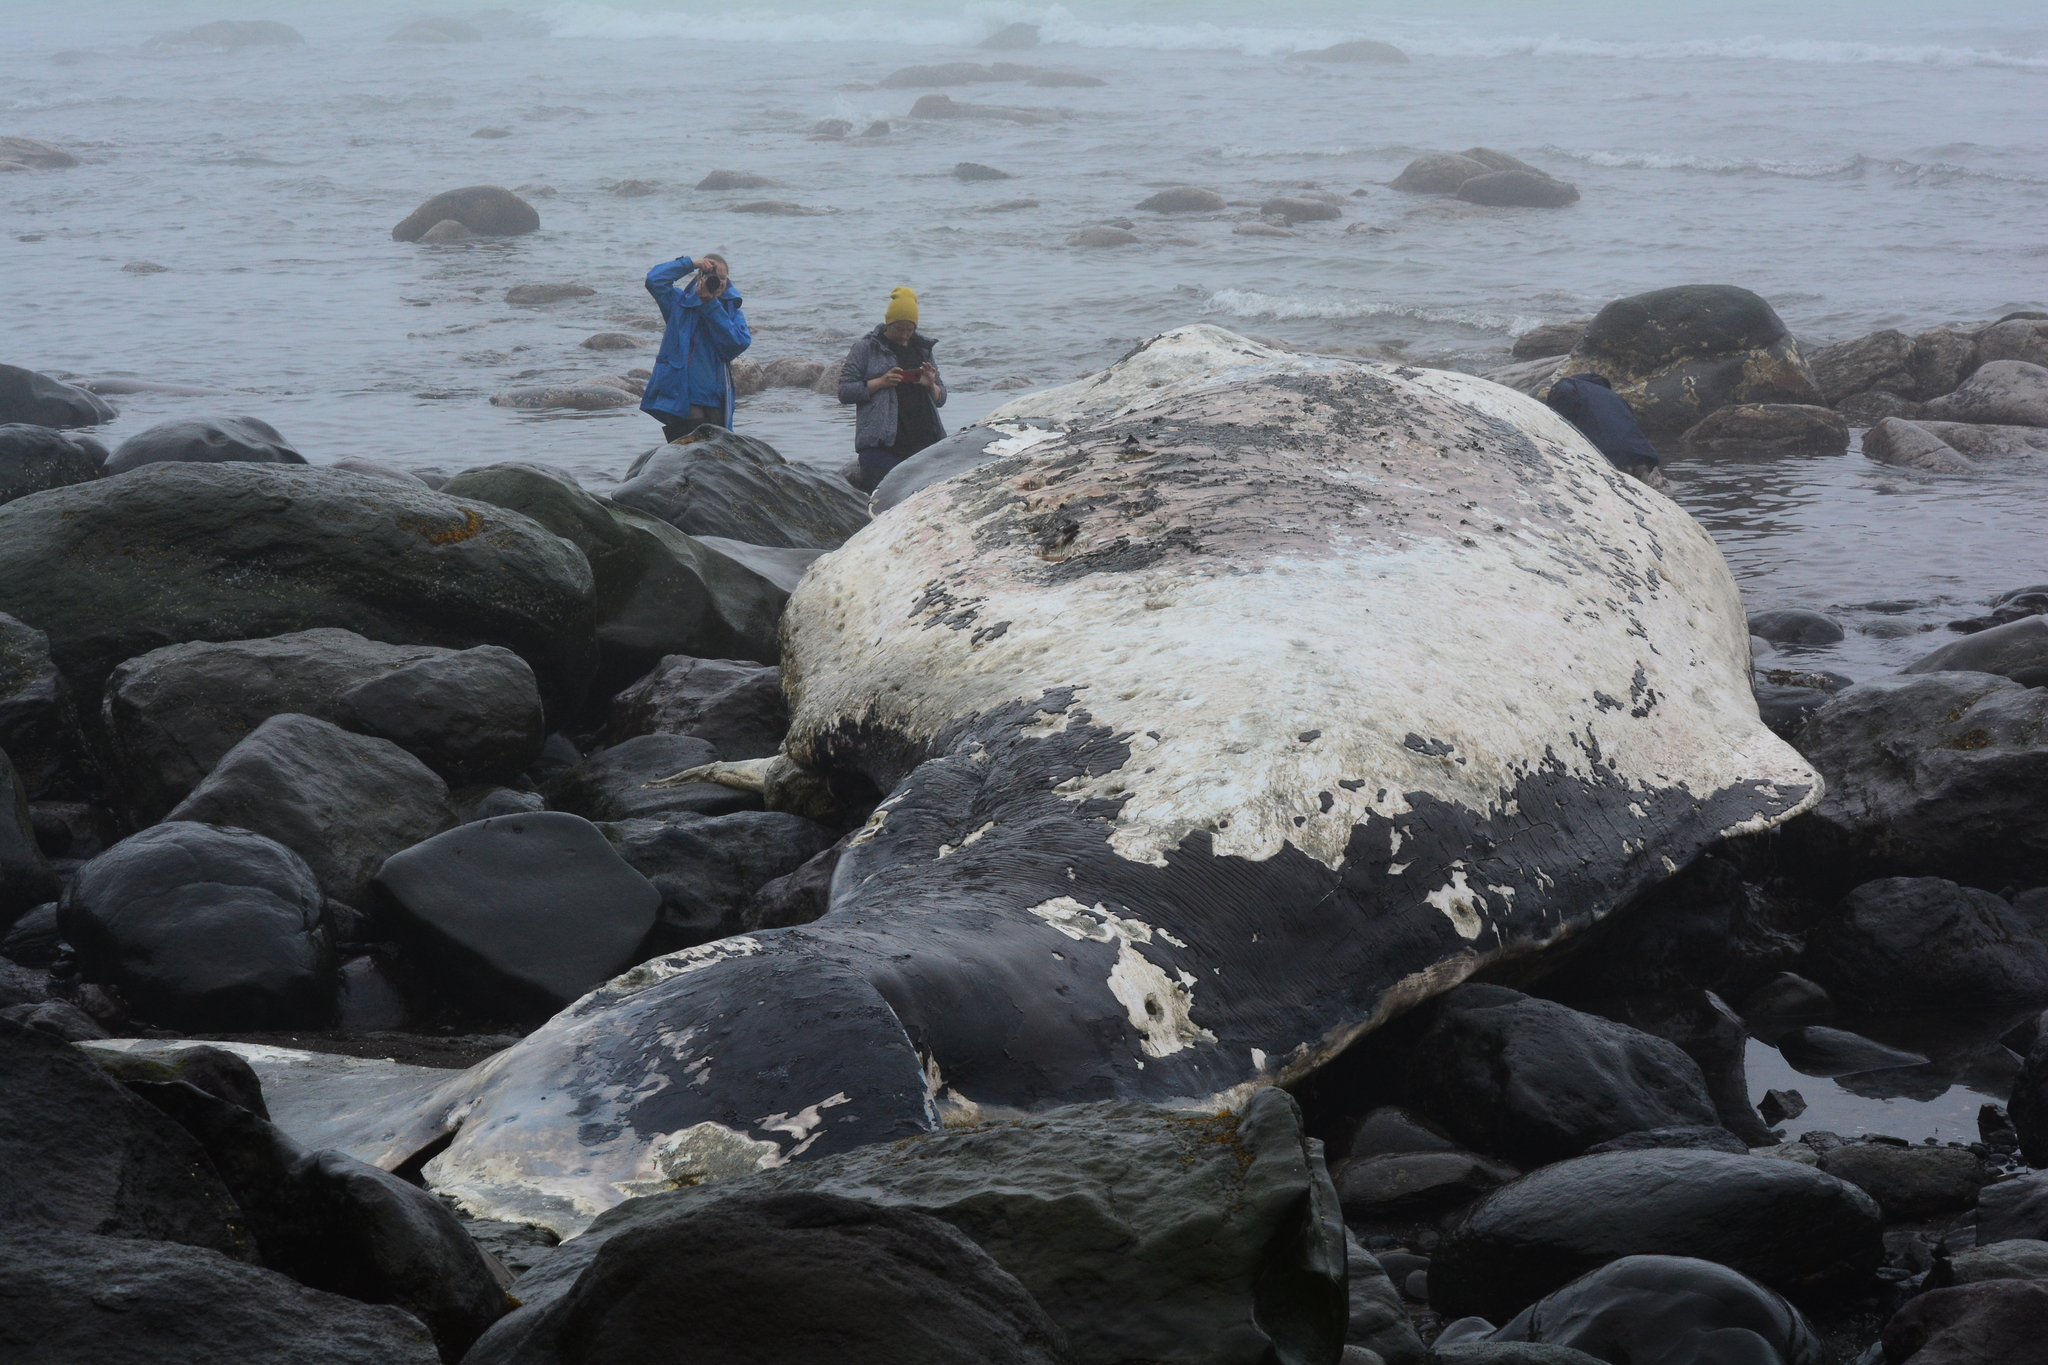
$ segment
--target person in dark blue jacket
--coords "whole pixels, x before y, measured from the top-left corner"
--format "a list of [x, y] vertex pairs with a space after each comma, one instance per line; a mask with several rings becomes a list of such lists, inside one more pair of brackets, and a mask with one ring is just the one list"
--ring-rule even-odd
[[1560, 379], [1554, 383], [1544, 401], [1568, 420], [1619, 469], [1643, 478], [1656, 473], [1660, 456], [1646, 436], [1625, 401], [1613, 392], [1610, 382], [1598, 374], [1584, 373]]
[[694, 260], [684, 256], [652, 268], [644, 281], [665, 319], [665, 332], [640, 407], [661, 424], [666, 440], [675, 441], [706, 421], [731, 429], [736, 398], [730, 363], [747, 350], [752, 341], [739, 293], [731, 287], [727, 263], [721, 255], [707, 254]]

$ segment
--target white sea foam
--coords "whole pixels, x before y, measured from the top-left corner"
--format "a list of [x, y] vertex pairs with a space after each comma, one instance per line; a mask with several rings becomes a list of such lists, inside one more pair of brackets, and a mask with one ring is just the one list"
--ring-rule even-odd
[[1464, 327], [1484, 331], [1518, 334], [1537, 325], [1543, 319], [1469, 309], [1437, 308], [1378, 299], [1336, 296], [1291, 297], [1229, 287], [1210, 294], [1203, 307], [1208, 314], [1267, 320], [1336, 320], [1388, 317]]

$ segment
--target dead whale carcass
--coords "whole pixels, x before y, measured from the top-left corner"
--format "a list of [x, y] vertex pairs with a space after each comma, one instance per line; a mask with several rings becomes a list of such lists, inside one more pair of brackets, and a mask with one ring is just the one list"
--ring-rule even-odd
[[476, 1211], [573, 1230], [625, 1195], [902, 1136], [957, 1117], [1119, 1097], [1210, 1105], [1308, 1072], [1381, 1020], [1488, 963], [1529, 952], [1590, 924], [1730, 832], [1769, 828], [1818, 799], [1818, 777], [1756, 718], [1741, 600], [1720, 554], [1697, 523], [1660, 495], [1614, 471], [1574, 430], [1533, 400], [1461, 375], [1331, 361], [1222, 383], [1178, 382], [917, 493], [812, 567], [784, 621], [784, 672], [795, 719], [785, 752], [810, 770], [859, 772], [888, 795], [838, 867], [830, 914], [813, 925], [726, 939], [636, 967], [445, 1090], [429, 1106], [455, 1137], [424, 1173]]

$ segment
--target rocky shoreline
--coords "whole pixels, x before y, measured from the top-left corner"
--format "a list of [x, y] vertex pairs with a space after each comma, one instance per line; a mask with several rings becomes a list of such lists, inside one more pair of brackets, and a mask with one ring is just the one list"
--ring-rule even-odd
[[[1655, 435], [1693, 450], [1846, 450], [1941, 475], [2036, 459], [2048, 448], [2048, 320], [2034, 315], [1806, 350], [1763, 298], [1730, 286], [1684, 286], [1618, 300], [1588, 322], [1529, 334], [1497, 381], [1273, 349], [1203, 326], [1167, 333], [1075, 385], [1023, 396], [907, 464], [872, 495], [715, 428], [640, 456], [605, 497], [537, 464], [413, 474], [360, 461], [318, 466], [253, 418], [194, 415], [103, 447], [108, 397], [27, 369], [0, 369], [0, 1090], [5, 1108], [0, 1343], [23, 1359], [560, 1362], [693, 1358], [965, 1361], [1894, 1365], [2039, 1358], [2048, 1266], [2048, 584], [1979, 584], [1986, 608], [1900, 674], [1864, 679], [1768, 664], [1842, 635], [1818, 612], [1743, 610], [1720, 553], [1682, 510], [1607, 464], [1533, 398], [1565, 374], [1601, 373]], [[1801, 1129], [1798, 1089], [1752, 1098], [1744, 1054], [1760, 1039], [1813, 1082], [1871, 1096], [1997, 1091], [1965, 1141]], [[463, 191], [400, 225], [422, 241], [492, 197]], [[747, 381], [809, 387], [830, 367], [785, 358]], [[634, 401], [633, 374], [569, 388]]]

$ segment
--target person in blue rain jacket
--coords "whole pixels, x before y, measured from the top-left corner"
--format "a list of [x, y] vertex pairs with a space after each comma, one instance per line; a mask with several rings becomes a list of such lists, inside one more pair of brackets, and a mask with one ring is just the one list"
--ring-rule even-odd
[[1659, 453], [1648, 439], [1625, 401], [1613, 391], [1609, 380], [1597, 374], [1582, 373], [1557, 380], [1544, 398], [1547, 405], [1571, 422], [1615, 467], [1649, 481], [1659, 467]]
[[652, 268], [644, 281], [665, 320], [665, 332], [640, 407], [661, 424], [666, 440], [675, 441], [707, 421], [731, 429], [736, 396], [730, 366], [751, 345], [751, 334], [743, 312], [741, 296], [731, 285], [727, 263], [721, 255], [708, 253], [696, 259], [684, 256]]

